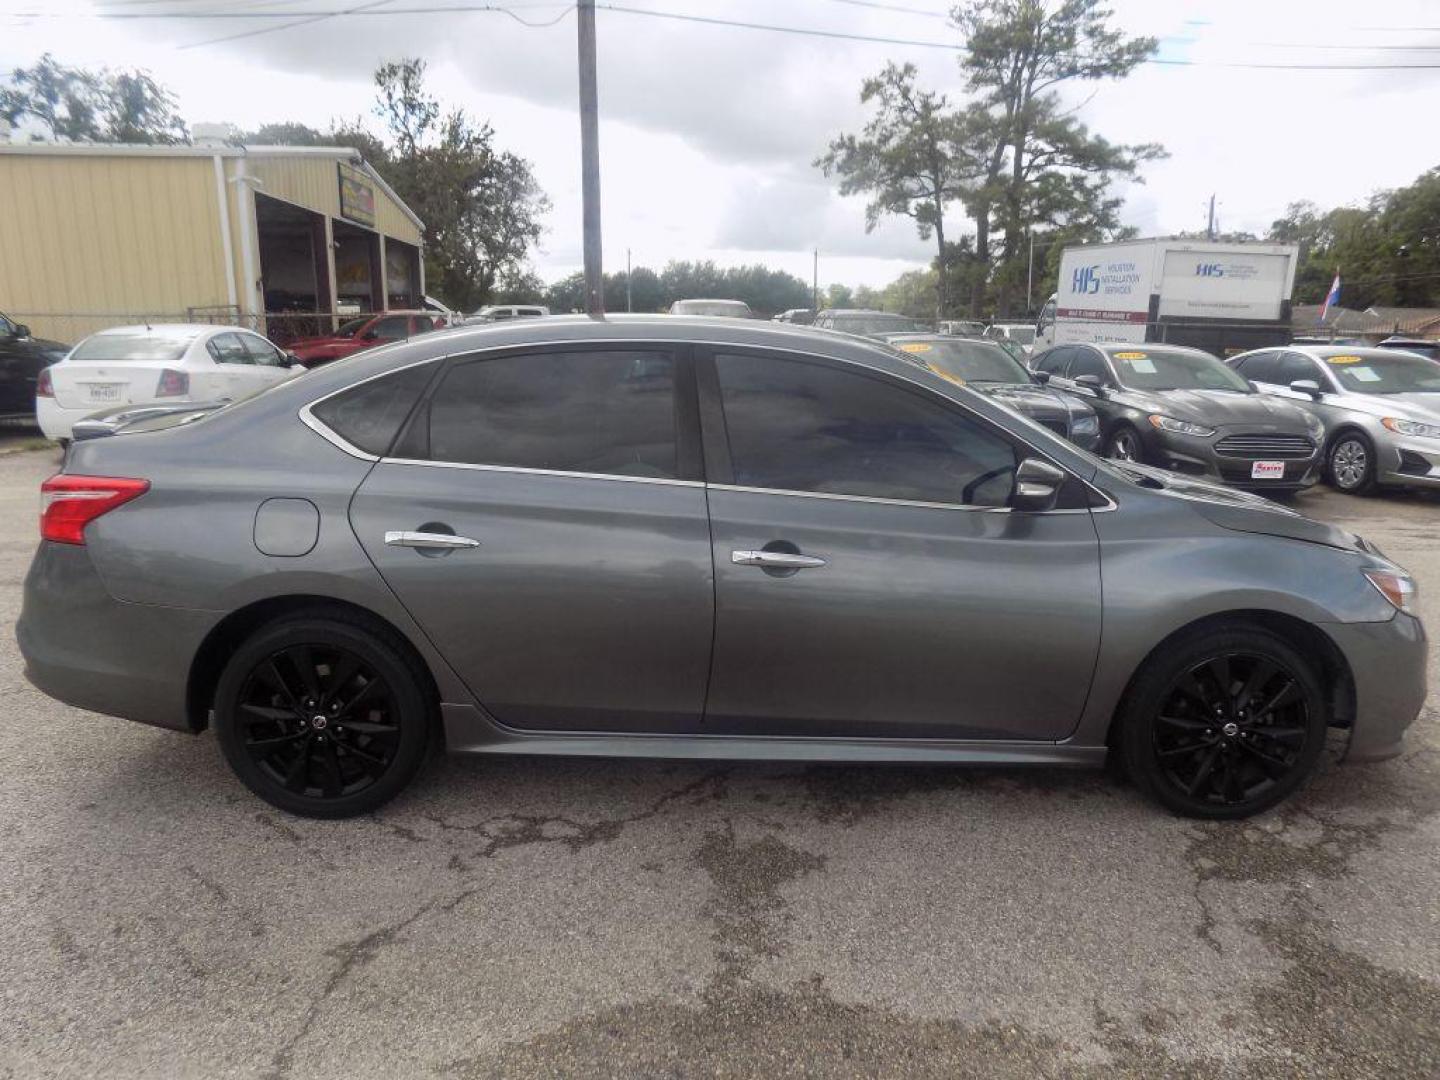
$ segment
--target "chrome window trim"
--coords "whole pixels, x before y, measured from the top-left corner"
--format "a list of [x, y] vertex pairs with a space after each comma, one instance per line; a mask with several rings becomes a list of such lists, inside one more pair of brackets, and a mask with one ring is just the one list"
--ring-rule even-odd
[[[536, 342], [506, 343], [475, 349], [459, 349], [383, 371], [335, 389], [305, 404], [298, 411], [298, 418], [309, 428], [343, 452], [363, 461], [458, 468], [685, 486], [706, 486], [705, 482], [657, 478], [647, 478], [505, 466], [382, 458], [353, 446], [314, 417], [312, 409], [335, 396], [370, 382], [423, 364], [442, 363], [452, 358], [579, 345], [594, 346], [610, 343], [610, 339], [587, 337]], [[617, 339], [612, 343], [621, 348], [625, 345], [751, 349], [843, 364], [883, 377], [892, 377], [951, 406], [965, 405], [922, 383], [845, 357], [787, 346], [701, 339], [656, 337]], [[748, 488], [732, 485], [709, 485], [721, 489], [745, 490], [762, 493], [881, 502], [942, 508], [1010, 512], [1008, 507], [963, 507], [958, 504], [914, 502], [817, 493], [792, 492], [781, 489]], [[1116, 509], [1116, 503], [1092, 483], [1064, 465], [1056, 465], [1106, 501], [1106, 506], [1042, 512], [1046, 513], [1080, 513], [1103, 512]], [[979, 421], [999, 427], [1008, 436], [1049, 460], [1048, 455], [1022, 434], [981, 415]], [[888, 359], [893, 359], [881, 345], [858, 341], [874, 348]]]
[[704, 481], [657, 477], [641, 477], [612, 474], [512, 466], [384, 457], [376, 460], [383, 464], [428, 467], [502, 473], [638, 483], [664, 486], [705, 487]]
[[[945, 503], [832, 493], [799, 491], [728, 484], [706, 484], [707, 490], [848, 502], [910, 507], [951, 511], [1008, 514], [1020, 512], [1009, 506], [991, 506], [972, 504]], [[1106, 500], [1106, 506], [1100, 507], [1067, 508], [1044, 511], [1024, 512], [1035, 515], [1086, 514], [1114, 510], [1118, 506], [1108, 496], [1087, 484], [1086, 486]]]

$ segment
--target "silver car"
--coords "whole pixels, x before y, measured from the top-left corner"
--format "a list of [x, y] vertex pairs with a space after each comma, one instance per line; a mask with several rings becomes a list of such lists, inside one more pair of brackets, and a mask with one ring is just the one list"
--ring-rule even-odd
[[1295, 346], [1247, 352], [1228, 362], [1261, 391], [1293, 401], [1320, 419], [1325, 426], [1326, 478], [1339, 490], [1358, 494], [1378, 485], [1440, 489], [1440, 363], [1400, 350], [1346, 346]]
[[999, 404], [862, 339], [763, 322], [639, 316], [515, 321], [377, 348], [171, 428], [115, 433], [73, 445], [62, 472], [43, 484], [42, 539], [27, 578], [18, 635], [29, 678], [45, 692], [79, 707], [194, 734], [210, 727], [233, 770], [258, 796], [290, 812], [334, 818], [370, 811], [402, 791], [437, 741], [453, 752], [827, 761], [1096, 765], [1117, 754], [1142, 790], [1179, 814], [1236, 818], [1278, 803], [1311, 776], [1331, 733], [1361, 762], [1395, 755], [1425, 696], [1426, 646], [1410, 576], [1360, 539], [1252, 496], [1151, 468], [1101, 461]]

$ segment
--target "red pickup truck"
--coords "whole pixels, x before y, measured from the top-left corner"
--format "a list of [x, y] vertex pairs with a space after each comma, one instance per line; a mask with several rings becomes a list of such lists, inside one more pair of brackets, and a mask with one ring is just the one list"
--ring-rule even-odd
[[298, 339], [288, 343], [288, 350], [307, 368], [316, 367], [366, 349], [407, 339], [418, 334], [441, 328], [446, 324], [444, 318], [431, 312], [411, 311], [392, 311], [361, 316], [343, 323], [334, 334]]

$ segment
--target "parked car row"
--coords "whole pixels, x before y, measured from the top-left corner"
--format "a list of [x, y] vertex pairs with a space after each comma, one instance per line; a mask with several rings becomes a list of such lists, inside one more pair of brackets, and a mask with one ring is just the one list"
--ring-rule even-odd
[[[1254, 496], [1132, 462], [1106, 462], [1060, 438], [1042, 409], [1064, 409], [1072, 438], [1088, 404], [1116, 430], [1111, 411], [1128, 402], [1146, 427], [1205, 443], [1204, 463], [1225, 455], [1179, 415], [1186, 400], [1300, 410], [1179, 349], [1051, 356], [1051, 385], [1029, 380], [990, 344], [918, 334], [882, 343], [753, 320], [547, 319], [462, 329], [382, 347], [215, 410], [150, 418], [73, 445], [61, 472], [43, 485], [41, 533], [17, 631], [29, 679], [43, 691], [79, 707], [190, 733], [212, 726], [233, 770], [258, 796], [290, 812], [336, 818], [372, 811], [411, 782], [441, 731], [450, 751], [848, 761], [1098, 765], [1116, 755], [1141, 790], [1172, 811], [1207, 818], [1243, 817], [1279, 803], [1310, 778], [1331, 735], [1343, 734], [1351, 761], [1395, 756], [1425, 697], [1426, 646], [1409, 575], [1359, 538]], [[1001, 402], [1024, 398], [1036, 425]]]

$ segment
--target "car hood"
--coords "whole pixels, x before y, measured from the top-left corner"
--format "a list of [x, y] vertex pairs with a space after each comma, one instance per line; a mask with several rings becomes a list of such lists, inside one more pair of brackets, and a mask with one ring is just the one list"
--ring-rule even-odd
[[1125, 462], [1120, 471], [1140, 474], [1139, 485], [1187, 501], [1195, 511], [1217, 526], [1235, 531], [1278, 537], [1323, 545], [1343, 550], [1378, 554], [1375, 548], [1362, 538], [1345, 530], [1312, 519], [1262, 496], [1157, 468]]
[[1029, 416], [1065, 417], [1072, 418], [1094, 413], [1090, 406], [1076, 397], [1036, 384], [1013, 384], [967, 383], [970, 387], [1000, 402]]
[[1371, 399], [1376, 408], [1377, 415], [1382, 412], [1386, 415], [1397, 415], [1402, 418], [1431, 423], [1440, 422], [1440, 393], [1430, 392], [1413, 392], [1388, 395], [1373, 395]]
[[1151, 404], [1140, 404], [1148, 411], [1162, 412], [1177, 419], [1210, 427], [1240, 427], [1258, 425], [1263, 429], [1289, 433], [1307, 434], [1305, 414], [1299, 407], [1270, 395], [1255, 393], [1246, 394], [1224, 391], [1194, 390], [1140, 391], [1128, 390], [1123, 392], [1125, 400]]

